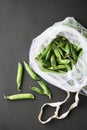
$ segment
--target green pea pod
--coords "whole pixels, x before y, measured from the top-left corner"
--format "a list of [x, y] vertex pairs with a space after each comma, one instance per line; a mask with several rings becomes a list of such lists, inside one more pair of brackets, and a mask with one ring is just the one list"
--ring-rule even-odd
[[56, 59], [54, 54], [52, 54], [51, 57], [50, 62], [51, 60], [51, 65], [54, 66], [56, 66]]
[[76, 62], [77, 59], [77, 56], [76, 51], [73, 46], [72, 44], [71, 46], [71, 53], [73, 57], [73, 58]]
[[41, 67], [41, 68], [43, 71], [53, 73], [57, 73], [57, 71], [51, 70], [50, 67], [48, 68]]
[[16, 77], [17, 86], [17, 90], [20, 91], [22, 89], [20, 87], [22, 83], [23, 75], [23, 65], [20, 63], [18, 63], [17, 78]]
[[62, 46], [61, 49], [63, 52], [64, 53], [66, 53], [65, 46]]
[[44, 91], [41, 89], [37, 87], [31, 86], [33, 87], [30, 87], [31, 90], [40, 94], [44, 94]]
[[83, 52], [82, 48], [80, 48], [78, 52], [78, 58], [82, 56]]
[[67, 69], [68, 72], [69, 70], [70, 72], [71, 68], [70, 64], [65, 64], [65, 65]]
[[42, 59], [40, 59], [39, 62], [41, 66], [47, 67], [51, 66], [50, 62], [46, 60]]
[[41, 54], [40, 59], [45, 58], [47, 54], [50, 49], [51, 45], [52, 47], [53, 42], [52, 42], [49, 44], [48, 45], [42, 53], [42, 56]]
[[71, 58], [70, 62], [71, 68], [72, 70], [74, 65], [75, 65], [75, 61]]
[[66, 42], [65, 46], [65, 50], [68, 55], [70, 52], [70, 43]]
[[62, 60], [59, 60], [59, 64], [66, 64], [70, 63], [70, 59], [66, 59]]
[[58, 48], [58, 50], [60, 54], [62, 57], [63, 59], [64, 55], [64, 54], [62, 50], [60, 49], [62, 48]]
[[57, 45], [58, 47], [59, 43], [59, 42], [54, 40], [55, 45]]
[[46, 58], [45, 56], [45, 60], [49, 60], [51, 55], [51, 47], [50, 49], [47, 53]]
[[41, 86], [43, 90], [45, 95], [47, 95], [51, 100], [51, 94], [50, 90], [49, 90], [47, 85], [42, 81], [41, 80], [36, 82]]
[[18, 94], [7, 96], [4, 95], [4, 98], [10, 100], [16, 100], [29, 99], [34, 99], [34, 98], [33, 94], [27, 93], [21, 93], [23, 94]]
[[48, 68], [52, 70], [57, 70], [66, 69], [66, 66], [64, 65], [58, 65], [56, 66]]
[[55, 56], [59, 59], [61, 59], [61, 56], [56, 46], [53, 47]]
[[80, 47], [74, 44], [73, 43], [73, 47], [78, 51]]
[[40, 80], [40, 79], [36, 73], [32, 70], [29, 64], [27, 64], [24, 60], [24, 65], [26, 70], [31, 77], [33, 79], [37, 81]]
[[68, 71], [66, 70], [58, 70], [57, 72], [61, 74], [64, 74]]
[[64, 41], [60, 41], [58, 45], [58, 47], [62, 47], [66, 44], [65, 43]]

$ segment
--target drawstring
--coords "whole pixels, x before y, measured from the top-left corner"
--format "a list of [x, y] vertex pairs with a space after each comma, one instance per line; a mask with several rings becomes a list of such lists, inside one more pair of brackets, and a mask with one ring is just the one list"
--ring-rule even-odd
[[[70, 96], [70, 92], [67, 92], [67, 96], [64, 101], [60, 102], [52, 103], [46, 103], [42, 106], [38, 117], [39, 121], [43, 124], [45, 124], [49, 122], [54, 118], [59, 119], [64, 119], [66, 116], [67, 118], [67, 116], [71, 110], [78, 106], [79, 98], [79, 92], [81, 91], [78, 91], [75, 96], [75, 102], [69, 107], [68, 111], [67, 111], [61, 115], [59, 117], [58, 113], [59, 115], [59, 109], [60, 109], [62, 104], [63, 104], [67, 101]], [[47, 106], [47, 105], [52, 107], [56, 107], [56, 109], [53, 116], [50, 117], [45, 121], [42, 120], [43, 112], [44, 107]]]

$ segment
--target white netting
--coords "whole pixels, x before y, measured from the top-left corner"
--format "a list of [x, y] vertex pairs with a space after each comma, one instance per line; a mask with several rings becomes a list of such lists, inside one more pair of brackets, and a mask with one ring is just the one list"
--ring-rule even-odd
[[[58, 87], [66, 91], [75, 92], [79, 91], [79, 90], [83, 89], [83, 90], [87, 95], [87, 92], [83, 87], [87, 85], [87, 30], [72, 17], [67, 17], [64, 21], [58, 22], [54, 24], [54, 25], [50, 27], [37, 37], [33, 40], [29, 51], [29, 63], [33, 70], [45, 80], [50, 83], [57, 87]], [[65, 36], [71, 43], [81, 47], [83, 49], [83, 53], [81, 57], [80, 57], [75, 65], [72, 70], [67, 72], [68, 73], [62, 74], [57, 74], [48, 72], [44, 72], [39, 66], [38, 63], [35, 59], [35, 58], [43, 49], [44, 48], [58, 35], [63, 36]]]

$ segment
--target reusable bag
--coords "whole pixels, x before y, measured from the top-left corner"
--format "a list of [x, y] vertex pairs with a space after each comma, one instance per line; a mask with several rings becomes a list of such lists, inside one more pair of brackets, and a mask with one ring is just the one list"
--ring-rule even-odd
[[[48, 122], [53, 118], [62, 119], [66, 117], [71, 109], [72, 109], [78, 105], [79, 98], [78, 95], [80, 91], [85, 95], [87, 95], [87, 91], [85, 86], [87, 85], [87, 29], [86, 29], [72, 17], [67, 17], [67, 18], [60, 22], [57, 22], [52, 26], [47, 29], [37, 37], [33, 40], [29, 51], [29, 63], [32, 69], [41, 77], [49, 83], [67, 92], [67, 96], [65, 100], [63, 102], [53, 103], [51, 104], [47, 103], [42, 106], [41, 111], [39, 115], [39, 118], [40, 122], [44, 124]], [[74, 44], [82, 48], [83, 49], [83, 53], [81, 57], [79, 58], [77, 62], [74, 66], [73, 69], [63, 74], [57, 73], [45, 72], [40, 68], [38, 63], [36, 59], [35, 59], [46, 46], [55, 38], [56, 38], [57, 35], [66, 37], [70, 42], [72, 44]], [[69, 92], [75, 92], [76, 94], [75, 98], [75, 102], [71, 105], [68, 111], [63, 114], [59, 117], [58, 114], [61, 103], [62, 104], [69, 98], [70, 94]], [[41, 118], [43, 111], [43, 107], [46, 105], [50, 105], [53, 107], [57, 107], [55, 114], [47, 120], [46, 121], [42, 121]]]

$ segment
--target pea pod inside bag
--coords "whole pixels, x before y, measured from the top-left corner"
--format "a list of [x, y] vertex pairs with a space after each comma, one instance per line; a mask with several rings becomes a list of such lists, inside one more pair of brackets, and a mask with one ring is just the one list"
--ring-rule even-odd
[[[55, 24], [47, 29], [37, 37], [33, 40], [29, 51], [29, 63], [32, 69], [40, 76], [49, 83], [67, 92], [67, 96], [64, 101], [60, 102], [52, 103], [45, 103], [41, 108], [40, 114], [39, 114], [38, 118], [40, 122], [44, 124], [48, 122], [54, 118], [58, 119], [62, 119], [66, 117], [72, 109], [76, 107], [78, 105], [79, 99], [79, 95], [80, 91], [84, 93], [84, 95], [87, 95], [87, 91], [85, 86], [87, 85], [87, 29], [86, 29], [72, 17], [67, 17], [67, 18], [60, 22], [55, 23]], [[68, 40], [71, 45], [81, 49], [82, 51], [82, 52], [81, 56], [78, 57], [72, 68], [73, 69], [69, 69], [63, 73], [59, 73], [62, 72], [66, 69], [66, 68], [61, 71], [57, 71], [57, 69], [55, 69], [56, 73], [54, 71], [47, 71], [41, 68], [39, 62], [36, 57], [40, 56], [41, 53], [45, 51], [48, 46], [49, 46], [49, 51], [51, 47], [49, 45], [54, 41], [57, 37], [63, 37]], [[59, 110], [62, 104], [65, 103], [70, 96], [70, 92], [72, 92], [76, 93], [75, 97], [75, 101], [70, 107], [68, 111], [59, 116], [59, 114], [58, 116]], [[52, 106], [52, 107], [56, 107], [56, 110], [53, 116], [49, 118], [45, 121], [42, 121], [43, 108], [47, 105]], [[57, 62], [55, 66], [55, 61], [53, 65], [54, 65], [54, 69], [56, 65], [62, 65], [63, 68], [63, 65], [67, 66], [67, 64], [63, 62], [59, 62], [61, 61], [61, 58], [64, 62], [64, 58], [61, 52], [61, 54], [58, 60], [58, 64]], [[57, 46], [55, 42], [55, 45], [52, 46], [52, 51], [51, 53], [52, 55], [56, 54], [56, 52], [58, 45]], [[70, 58], [71, 58], [74, 59], [75, 57], [73, 53], [75, 52], [70, 49]], [[49, 68], [53, 69], [52, 68], [52, 66], [50, 64], [47, 68], [47, 70], [51, 70]], [[68, 56], [65, 54], [69, 52], [68, 51], [64, 53], [64, 56]], [[42, 58], [46, 58], [47, 54], [44, 54], [46, 55]], [[68, 58], [68, 61], [70, 60], [71, 63], [71, 59]], [[66, 45], [66, 41], [64, 46], [65, 47]], [[62, 52], [64, 49], [65, 48], [62, 48]], [[71, 53], [73, 54], [73, 58], [72, 57]], [[46, 59], [47, 62], [50, 60]], [[57, 59], [56, 55], [55, 55], [56, 59]], [[56, 68], [60, 68], [62, 67], [58, 67]], [[69, 62], [67, 63], [71, 64]], [[52, 62], [52, 57], [51, 60]]]

